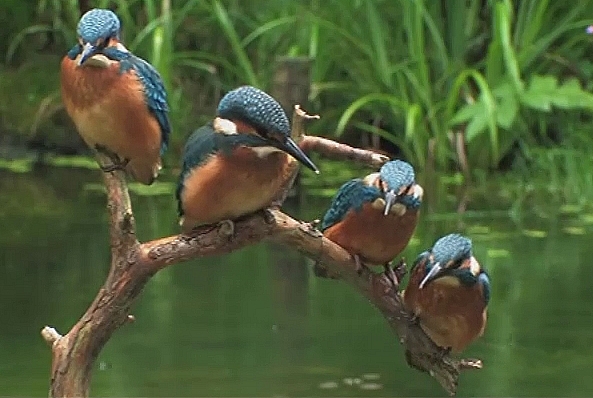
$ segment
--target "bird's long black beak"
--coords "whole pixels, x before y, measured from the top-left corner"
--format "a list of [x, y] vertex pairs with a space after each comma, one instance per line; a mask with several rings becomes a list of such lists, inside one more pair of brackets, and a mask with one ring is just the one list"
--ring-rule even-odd
[[292, 138], [287, 137], [284, 142], [280, 144], [281, 149], [287, 152], [304, 165], [319, 175], [319, 170], [317, 167], [310, 159], [300, 148]]
[[385, 195], [385, 203], [384, 214], [385, 216], [389, 214], [392, 206], [394, 205], [398, 196], [395, 192], [394, 190], [389, 190]]
[[437, 278], [442, 271], [443, 269], [441, 265], [437, 261], [433, 266], [420, 283], [419, 288], [421, 289], [427, 284], [433, 280]]
[[83, 65], [86, 61], [94, 55], [95, 55], [97, 51], [97, 47], [93, 45], [90, 43], [85, 43], [83, 46], [82, 52], [78, 62], [78, 66], [79, 66]]

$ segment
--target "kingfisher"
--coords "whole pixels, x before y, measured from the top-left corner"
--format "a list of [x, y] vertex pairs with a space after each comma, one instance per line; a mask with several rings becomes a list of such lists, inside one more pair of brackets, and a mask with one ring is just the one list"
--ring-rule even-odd
[[[389, 276], [394, 278], [388, 263], [403, 251], [408, 244], [416, 227], [423, 196], [423, 188], [416, 183], [414, 168], [408, 163], [401, 160], [394, 160], [386, 163], [376, 172], [370, 174], [363, 178], [352, 179], [340, 187], [322, 220], [321, 229], [325, 237], [341, 246], [352, 255], [360, 271], [366, 263], [373, 265], [383, 265]], [[333, 278], [318, 262], [315, 266], [315, 273], [319, 276]]]
[[161, 168], [161, 157], [167, 148], [171, 128], [168, 116], [167, 94], [161, 77], [157, 70], [146, 61], [130, 52], [120, 41], [120, 20], [113, 11], [106, 9], [92, 9], [81, 17], [77, 27], [78, 43], [71, 48], [61, 62], [61, 91], [65, 108], [83, 139], [90, 148], [108, 155], [112, 163], [100, 165], [102, 170], [107, 172], [119, 169], [126, 170], [138, 182], [149, 185], [155, 180]]
[[182, 168], [176, 192], [182, 231], [186, 233], [199, 226], [233, 220], [245, 215], [264, 209], [271, 204], [290, 175], [292, 169], [290, 165], [297, 160], [316, 173], [318, 169], [290, 136], [291, 129], [288, 118], [281, 106], [274, 98], [260, 89], [250, 86], [241, 86], [227, 93], [220, 101], [217, 108], [217, 117], [191, 134], [184, 148]]
[[437, 240], [432, 248], [420, 254], [414, 263], [407, 288], [403, 293], [404, 305], [414, 316], [428, 336], [439, 346], [448, 351], [459, 352], [484, 333], [487, 320], [487, 308], [490, 297], [490, 283], [489, 276], [472, 254], [472, 243], [470, 239], [458, 234], [449, 234]]

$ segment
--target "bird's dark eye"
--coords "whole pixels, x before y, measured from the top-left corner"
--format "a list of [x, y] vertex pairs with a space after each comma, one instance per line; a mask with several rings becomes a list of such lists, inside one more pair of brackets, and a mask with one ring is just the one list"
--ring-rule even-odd
[[404, 192], [404, 196], [405, 194], [406, 196], [411, 194], [411, 189], [413, 188], [414, 184], [415, 183], [411, 183], [411, 184], [407, 186]]
[[97, 49], [103, 49], [107, 46], [111, 39], [111, 37], [108, 37], [104, 39], [99, 39], [97, 42], [97, 46], [96, 44]]

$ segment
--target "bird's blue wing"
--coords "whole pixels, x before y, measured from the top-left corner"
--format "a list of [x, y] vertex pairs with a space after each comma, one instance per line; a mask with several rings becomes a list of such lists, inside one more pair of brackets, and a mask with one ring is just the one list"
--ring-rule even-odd
[[430, 251], [425, 251], [421, 253], [420, 253], [415, 260], [412, 265], [411, 270], [415, 270], [414, 269], [422, 264], [424, 264], [425, 268], [422, 272], [427, 273], [429, 270], [429, 261], [426, 261], [430, 255]]
[[79, 44], [77, 44], [71, 48], [68, 52], [67, 55], [69, 59], [74, 60], [82, 51], [82, 46]]
[[330, 207], [323, 217], [321, 228], [322, 231], [341, 221], [345, 217], [349, 210], [354, 209], [360, 211], [364, 203], [373, 201], [378, 198], [381, 194], [378, 188], [372, 186], [368, 186], [364, 184], [362, 179], [353, 179], [342, 185], [335, 196]]
[[161, 154], [164, 153], [168, 146], [171, 129], [168, 114], [169, 110], [167, 100], [167, 94], [161, 77], [157, 70], [150, 64], [144, 60], [133, 55], [130, 59], [136, 72], [144, 87], [144, 92], [147, 105], [156, 118], [161, 129]]
[[157, 70], [149, 63], [143, 59], [134, 55], [129, 52], [120, 50], [114, 47], [103, 49], [103, 54], [109, 58], [120, 62], [120, 73], [124, 73], [129, 71], [134, 70], [143, 86], [146, 103], [149, 109], [158, 121], [161, 131], [161, 155], [164, 153], [168, 146], [171, 129], [170, 122], [168, 116], [169, 109], [167, 101], [167, 94], [161, 77]]

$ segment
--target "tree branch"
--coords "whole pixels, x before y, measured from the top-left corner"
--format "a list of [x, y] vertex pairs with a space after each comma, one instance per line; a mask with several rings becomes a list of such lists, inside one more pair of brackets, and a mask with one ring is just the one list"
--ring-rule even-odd
[[303, 136], [302, 141], [298, 144], [304, 151], [308, 152], [310, 151], [319, 153], [328, 158], [342, 160], [348, 160], [371, 167], [376, 168], [380, 167], [389, 160], [388, 156], [367, 150], [352, 147], [326, 138], [313, 136]]
[[[53, 358], [50, 397], [88, 396], [93, 364], [101, 349], [118, 327], [133, 320], [129, 312], [134, 301], [150, 278], [162, 268], [188, 259], [230, 252], [265, 239], [293, 248], [307, 256], [320, 261], [366, 297], [379, 309], [404, 346], [408, 364], [433, 376], [452, 395], [456, 391], [459, 372], [464, 369], [481, 367], [481, 362], [474, 360], [456, 360], [443, 353], [412, 320], [405, 310], [399, 293], [387, 277], [367, 270], [359, 273], [355, 263], [349, 253], [326, 238], [309, 224], [297, 221], [275, 208], [262, 211], [235, 221], [231, 235], [224, 223], [202, 227], [188, 235], [180, 234], [143, 243], [137, 241], [133, 214], [124, 173], [117, 171], [103, 174], [107, 191], [108, 209], [110, 218], [111, 268], [105, 283], [86, 312], [65, 336], [61, 336], [54, 329], [47, 326], [42, 330], [43, 337], [52, 347]], [[293, 121], [293, 134], [302, 147], [336, 158], [345, 158], [377, 168], [388, 160], [387, 156], [354, 148], [327, 139], [303, 135], [303, 121], [312, 118], [295, 106]], [[289, 177], [286, 189], [279, 194], [278, 203], [282, 201], [293, 179]], [[299, 165], [294, 162], [295, 173]]]

